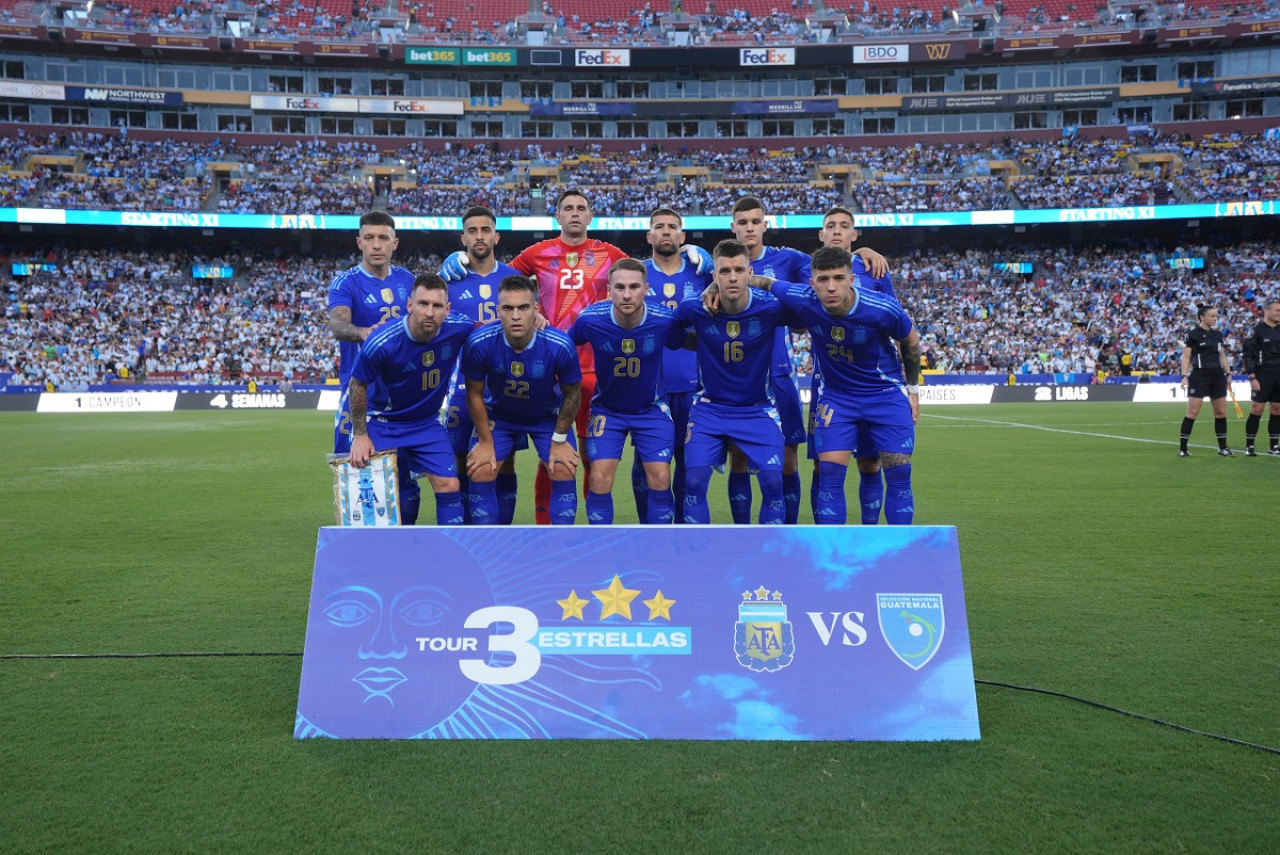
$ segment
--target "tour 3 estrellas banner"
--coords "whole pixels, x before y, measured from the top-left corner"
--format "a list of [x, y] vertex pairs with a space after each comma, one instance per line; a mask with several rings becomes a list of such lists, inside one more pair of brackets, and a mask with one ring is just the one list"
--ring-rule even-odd
[[295, 731], [299, 738], [613, 738], [819, 740], [976, 740], [980, 734], [956, 531], [951, 527], [604, 527], [322, 528], [319, 532]]

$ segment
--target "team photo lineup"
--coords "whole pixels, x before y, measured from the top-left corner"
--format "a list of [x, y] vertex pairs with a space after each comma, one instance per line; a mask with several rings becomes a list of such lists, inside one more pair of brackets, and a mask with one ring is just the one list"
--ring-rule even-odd
[[[588, 524], [614, 523], [613, 487], [628, 435], [634, 448], [633, 482], [638, 520], [646, 524], [752, 522], [752, 477], [759, 483], [759, 524], [797, 524], [801, 517], [800, 446], [805, 446], [813, 473], [807, 511], [815, 524], [846, 523], [845, 481], [851, 459], [858, 465], [861, 522], [909, 525], [912, 520], [911, 456], [919, 411], [920, 337], [894, 292], [885, 257], [867, 248], [852, 251], [859, 234], [850, 210], [837, 206], [826, 213], [814, 256], [764, 244], [768, 223], [763, 201], [746, 195], [733, 206], [731, 237], [708, 249], [686, 243], [681, 214], [667, 207], [652, 212], [647, 239], [653, 255], [644, 262], [587, 233], [594, 213], [583, 191], [567, 190], [555, 202], [560, 235], [525, 248], [507, 265], [496, 261], [497, 217], [488, 207], [471, 207], [462, 216], [462, 249], [445, 259], [438, 272], [416, 275], [393, 263], [398, 242], [393, 216], [376, 210], [361, 217], [357, 243], [362, 262], [334, 278], [328, 294], [328, 323], [338, 344], [341, 403], [336, 417], [334, 455], [347, 455], [356, 470], [368, 466], [373, 452], [395, 450], [401, 523], [418, 521], [423, 477], [434, 492], [437, 525], [511, 524], [519, 490], [513, 455], [530, 447], [540, 462], [533, 491], [538, 524], [574, 525], [582, 488]], [[791, 329], [810, 333], [815, 365], [810, 416], [806, 420], [791, 352]], [[707, 497], [715, 471], [725, 472], [732, 520], [712, 520]]]

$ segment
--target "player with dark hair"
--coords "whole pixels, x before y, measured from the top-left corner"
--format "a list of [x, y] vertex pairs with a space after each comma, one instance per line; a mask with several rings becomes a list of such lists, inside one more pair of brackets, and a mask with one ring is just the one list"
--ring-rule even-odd
[[551, 479], [551, 524], [573, 525], [577, 513], [576, 472], [579, 459], [570, 429], [581, 404], [581, 370], [576, 349], [566, 334], [554, 328], [537, 329], [537, 286], [522, 274], [505, 277], [499, 285], [497, 312], [500, 323], [477, 327], [466, 343], [461, 362], [467, 390], [467, 401], [474, 426], [472, 446], [467, 459], [472, 524], [497, 524], [499, 511], [494, 481], [501, 465], [515, 449], [518, 437], [529, 437]]
[[1214, 416], [1214, 426], [1219, 448], [1218, 455], [1224, 457], [1234, 456], [1227, 444], [1226, 400], [1230, 378], [1230, 367], [1222, 333], [1216, 327], [1219, 317], [1218, 308], [1201, 305], [1197, 312], [1198, 323], [1188, 334], [1184, 342], [1181, 359], [1182, 378], [1181, 383], [1188, 397], [1186, 414], [1181, 425], [1179, 457], [1190, 457], [1188, 442], [1205, 397], [1209, 397]]
[[[351, 417], [348, 399], [348, 386], [354, 364], [362, 344], [374, 329], [399, 316], [409, 299], [415, 279], [410, 271], [392, 264], [392, 257], [398, 245], [394, 218], [383, 210], [366, 212], [360, 219], [356, 242], [363, 258], [358, 265], [337, 275], [328, 288], [328, 323], [333, 336], [339, 345], [339, 380], [341, 396], [335, 419], [334, 454], [347, 454], [351, 448]], [[415, 521], [420, 501], [420, 492], [416, 481], [410, 481], [401, 495], [402, 517], [409, 525]]]
[[[648, 284], [647, 301], [675, 311], [684, 300], [698, 297], [711, 281], [711, 274], [700, 272], [702, 251], [696, 247], [691, 255], [687, 246], [682, 253], [685, 240], [682, 216], [672, 208], [659, 208], [650, 215], [650, 227], [645, 238], [652, 248], [652, 257], [644, 262]], [[685, 485], [684, 438], [686, 434], [690, 407], [699, 387], [697, 356], [693, 350], [678, 349], [662, 351], [662, 396], [670, 412], [677, 440], [673, 454], [670, 480], [675, 502], [675, 523], [683, 522]], [[632, 480], [640, 522], [645, 522], [647, 514], [647, 476], [637, 454], [632, 472]]]
[[645, 301], [648, 289], [646, 264], [628, 257], [615, 262], [609, 272], [609, 300], [584, 308], [568, 333], [576, 345], [590, 345], [598, 370], [596, 391], [592, 399], [586, 445], [591, 464], [586, 505], [589, 524], [611, 524], [614, 518], [612, 487], [628, 433], [632, 437], [636, 459], [641, 462], [647, 479], [646, 523], [669, 524], [674, 521], [674, 502], [671, 486], [670, 462], [676, 442], [670, 410], [660, 397], [664, 350], [683, 346], [688, 336], [674, 311]]
[[820, 524], [845, 524], [847, 514], [844, 485], [851, 453], [875, 457], [882, 463], [886, 482], [885, 519], [891, 525], [910, 525], [914, 517], [914, 497], [911, 482], [911, 458], [919, 404], [920, 338], [908, 314], [896, 301], [855, 284], [852, 258], [844, 247], [828, 246], [813, 253], [811, 284], [792, 283], [754, 276], [751, 285], [766, 288], [802, 321], [813, 339], [813, 354], [822, 370], [812, 406], [815, 415], [813, 443], [817, 453], [820, 485], [814, 520]]
[[[496, 217], [492, 210], [483, 206], [474, 206], [463, 212], [461, 239], [467, 262], [463, 276], [449, 283], [450, 302], [454, 311], [469, 317], [478, 325], [497, 320], [496, 308], [499, 285], [503, 278], [518, 274], [513, 268], [497, 261], [494, 251], [500, 240]], [[466, 401], [465, 380], [459, 372], [449, 401], [446, 424], [457, 460], [463, 494], [467, 496], [466, 456], [469, 450], [473, 427]], [[507, 459], [495, 482], [499, 508], [499, 524], [509, 524], [512, 520], [516, 504], [518, 481], [512, 456]]]
[[[885, 489], [880, 458], [865, 449], [875, 448], [864, 424], [860, 429], [856, 444], [857, 449], [856, 464], [859, 474], [858, 492], [862, 525], [873, 525], [879, 522], [884, 501]], [[852, 212], [844, 206], [834, 206], [825, 213], [819, 239], [822, 246], [839, 247], [852, 253], [860, 235]], [[856, 286], [898, 299], [887, 269], [879, 275], [872, 275], [860, 257], [854, 256], [852, 260]], [[810, 492], [811, 506], [817, 519], [819, 481], [819, 463], [813, 441], [815, 409], [811, 404], [808, 425], [808, 453], [813, 462], [814, 469]], [[815, 356], [811, 390], [816, 390], [820, 381], [818, 363]]]
[[1257, 456], [1254, 446], [1263, 413], [1269, 401], [1270, 417], [1268, 423], [1269, 445], [1267, 454], [1280, 457], [1280, 299], [1272, 299], [1264, 304], [1263, 317], [1253, 328], [1243, 345], [1244, 368], [1249, 377], [1251, 396], [1250, 414], [1246, 422], [1246, 456]]
[[468, 317], [450, 312], [446, 282], [434, 274], [425, 274], [416, 278], [407, 305], [407, 315], [377, 329], [364, 343], [355, 361], [348, 387], [353, 434], [350, 455], [353, 468], [367, 467], [371, 454], [379, 448], [396, 448], [398, 482], [402, 497], [408, 484], [425, 473], [436, 496], [436, 520], [438, 525], [461, 525], [465, 523], [457, 467], [445, 428], [440, 421], [441, 404], [449, 390], [451, 376], [463, 346], [474, 325]]
[[691, 407], [685, 445], [687, 472], [685, 518], [688, 523], [710, 523], [706, 496], [713, 467], [723, 464], [730, 442], [740, 450], [757, 473], [762, 499], [758, 521], [762, 524], [783, 524], [786, 512], [782, 477], [784, 441], [778, 410], [774, 404], [771, 379], [777, 330], [798, 321], [775, 297], [748, 288], [751, 271], [748, 247], [733, 239], [720, 241], [712, 252], [714, 266], [713, 279], [718, 292], [718, 311], [711, 313], [699, 297], [683, 301], [678, 310], [679, 318], [696, 331], [698, 360], [702, 378], [702, 390]]

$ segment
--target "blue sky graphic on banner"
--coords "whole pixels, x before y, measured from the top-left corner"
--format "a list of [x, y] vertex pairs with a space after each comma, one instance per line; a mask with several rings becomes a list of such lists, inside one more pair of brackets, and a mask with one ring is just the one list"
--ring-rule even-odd
[[979, 739], [980, 735], [957, 539], [952, 527], [617, 527], [320, 529], [295, 730], [296, 737], [375, 738], [626, 738], [861, 740]]

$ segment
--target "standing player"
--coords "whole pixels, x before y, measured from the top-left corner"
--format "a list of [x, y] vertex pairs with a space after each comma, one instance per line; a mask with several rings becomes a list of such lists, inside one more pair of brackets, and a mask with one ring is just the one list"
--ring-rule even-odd
[[1256, 456], [1254, 445], [1266, 404], [1270, 401], [1270, 417], [1268, 423], [1269, 455], [1280, 456], [1280, 299], [1273, 299], [1264, 304], [1263, 319], [1257, 323], [1244, 343], [1244, 366], [1250, 382], [1252, 403], [1249, 417], [1246, 421], [1246, 456]]
[[[478, 325], [497, 320], [496, 311], [498, 288], [503, 278], [518, 274], [513, 268], [497, 261], [494, 252], [500, 237], [496, 229], [496, 217], [490, 208], [475, 205], [463, 213], [461, 239], [466, 259], [466, 268], [463, 276], [448, 284], [452, 310], [471, 318]], [[469, 449], [473, 426], [466, 401], [465, 381], [459, 370], [449, 402], [447, 420], [447, 428], [456, 457], [463, 494], [467, 496], [466, 456]], [[499, 507], [499, 524], [510, 524], [513, 518], [517, 495], [518, 482], [514, 466], [514, 457], [509, 457], [495, 481]]]
[[[394, 219], [384, 211], [370, 211], [361, 217], [356, 242], [362, 256], [360, 264], [337, 275], [330, 285], [328, 295], [328, 321], [333, 337], [339, 342], [339, 381], [342, 392], [335, 420], [334, 454], [347, 454], [351, 448], [351, 418], [348, 397], [348, 386], [354, 364], [361, 346], [373, 329], [400, 315], [409, 298], [415, 277], [406, 269], [392, 265], [392, 256], [398, 245]], [[402, 517], [408, 525], [415, 522], [421, 495], [416, 481], [411, 481], [406, 492], [401, 493]]]
[[675, 519], [670, 467], [676, 437], [670, 412], [660, 397], [664, 351], [682, 346], [688, 336], [674, 311], [645, 301], [648, 289], [646, 264], [626, 257], [614, 263], [609, 272], [609, 300], [584, 308], [568, 333], [576, 345], [590, 344], [595, 362], [600, 367], [595, 394], [592, 399], [586, 449], [592, 463], [588, 474], [587, 515], [590, 524], [612, 524], [614, 517], [612, 495], [614, 479], [628, 432], [632, 437], [636, 458], [641, 462], [648, 482], [646, 523], [671, 524]]
[[[865, 428], [860, 428], [855, 447], [860, 450], [856, 458], [859, 480], [858, 491], [862, 525], [873, 525], [879, 522], [885, 492], [880, 458], [862, 450], [875, 448]], [[852, 213], [846, 208], [838, 206], [830, 209], [824, 216], [819, 238], [822, 246], [839, 247], [852, 253], [860, 235]], [[888, 272], [881, 263], [882, 271], [874, 276], [867, 268], [862, 258], [855, 255], [852, 260], [855, 286], [898, 299]], [[811, 506], [817, 519], [819, 480], [819, 463], [813, 441], [813, 431], [815, 410], [811, 405], [808, 426], [808, 453], [814, 468], [810, 492]], [[818, 364], [815, 356], [811, 393], [819, 387]]]
[[[699, 296], [711, 281], [711, 274], [698, 272], [700, 264], [681, 250], [685, 240], [681, 215], [670, 208], [660, 208], [651, 214], [647, 240], [653, 251], [650, 259], [644, 262], [648, 285], [647, 299], [651, 304], [663, 306], [674, 311], [685, 300]], [[674, 425], [676, 442], [670, 479], [675, 503], [675, 522], [682, 523], [685, 497], [685, 466], [683, 441], [687, 431], [689, 410], [699, 386], [697, 354], [689, 349], [663, 350], [662, 359], [662, 392]], [[631, 474], [639, 519], [646, 523], [647, 505], [647, 477], [638, 454]]]
[[723, 463], [729, 443], [734, 444], [757, 471], [762, 497], [759, 519], [760, 524], [783, 524], [785, 515], [782, 472], [784, 443], [779, 415], [772, 398], [770, 369], [778, 329], [796, 320], [773, 296], [748, 289], [751, 272], [747, 246], [737, 240], [723, 240], [715, 246], [713, 281], [719, 292], [718, 313], [712, 315], [697, 297], [681, 303], [677, 315], [696, 331], [698, 360], [704, 387], [691, 408], [685, 445], [687, 472], [685, 521], [704, 524], [711, 522], [706, 497], [713, 467]]
[[458, 356], [474, 325], [466, 316], [450, 313], [446, 283], [433, 273], [417, 277], [407, 304], [407, 315], [381, 327], [364, 342], [352, 369], [349, 392], [353, 436], [350, 454], [354, 468], [367, 467], [371, 454], [379, 448], [396, 448], [398, 480], [402, 496], [408, 484], [425, 473], [436, 496], [437, 525], [462, 525], [465, 521], [456, 464], [439, 414]]
[[1188, 396], [1187, 410], [1181, 425], [1179, 457], [1190, 457], [1188, 443], [1195, 421], [1202, 406], [1204, 397], [1209, 397], [1214, 416], [1214, 426], [1219, 448], [1218, 455], [1224, 457], [1234, 456], [1227, 444], [1226, 400], [1230, 371], [1223, 335], [1216, 327], [1220, 315], [1215, 307], [1200, 306], [1197, 313], [1198, 323], [1188, 334], [1185, 340], [1181, 358], [1182, 377], [1181, 384]]
[[[814, 445], [817, 452], [820, 486], [814, 521], [820, 524], [845, 524], [847, 513], [844, 485], [849, 460], [856, 447], [859, 454], [873, 453], [883, 464], [887, 490], [884, 513], [889, 524], [908, 525], [913, 521], [914, 505], [910, 464], [919, 403], [920, 342], [912, 320], [897, 302], [855, 285], [852, 258], [842, 247], [822, 247], [812, 257], [812, 286], [754, 277], [751, 284], [766, 287], [803, 322], [813, 339], [813, 353], [821, 369], [821, 379], [814, 393]], [[894, 349], [893, 340], [898, 340], [901, 359]]]
[[577, 513], [576, 472], [579, 459], [569, 431], [581, 404], [581, 372], [577, 352], [566, 334], [554, 328], [537, 329], [536, 319], [538, 312], [536, 286], [522, 274], [504, 278], [499, 285], [497, 312], [500, 323], [481, 326], [469, 337], [462, 355], [462, 370], [466, 379], [467, 401], [474, 427], [474, 439], [467, 460], [470, 489], [469, 499], [472, 524], [496, 524], [499, 511], [494, 481], [501, 465], [512, 453], [520, 436], [530, 438], [551, 480], [551, 524], [573, 525]]

